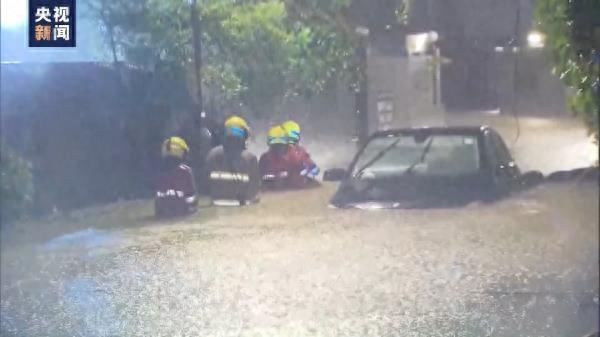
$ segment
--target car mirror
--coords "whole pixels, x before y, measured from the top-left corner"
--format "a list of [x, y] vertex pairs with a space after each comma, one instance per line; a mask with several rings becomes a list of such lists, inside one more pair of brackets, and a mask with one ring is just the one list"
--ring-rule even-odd
[[346, 170], [345, 169], [337, 168], [333, 168], [335, 169], [330, 169], [325, 171], [323, 176], [323, 180], [326, 181], [340, 181], [346, 178], [347, 174]]
[[521, 186], [525, 188], [528, 188], [536, 186], [540, 184], [545, 180], [544, 176], [541, 172], [537, 171], [530, 171], [521, 175], [520, 180]]

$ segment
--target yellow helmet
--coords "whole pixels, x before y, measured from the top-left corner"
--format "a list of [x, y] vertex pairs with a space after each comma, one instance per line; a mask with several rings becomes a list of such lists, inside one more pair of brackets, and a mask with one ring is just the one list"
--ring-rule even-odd
[[236, 115], [233, 115], [226, 119], [224, 126], [225, 126], [225, 131], [226, 135], [243, 138], [245, 139], [248, 138], [250, 129], [246, 121], [242, 118]]
[[182, 159], [186, 156], [189, 151], [189, 148], [185, 140], [179, 137], [174, 136], [166, 139], [163, 143], [161, 149], [161, 153], [162, 157], [174, 157]]
[[276, 125], [276, 126], [271, 127], [268, 132], [267, 143], [268, 145], [283, 144], [288, 144], [288, 138], [286, 130], [280, 125]]
[[292, 120], [288, 120], [282, 124], [282, 126], [287, 133], [288, 138], [290, 143], [298, 143], [300, 140], [300, 136], [301, 132], [300, 125], [296, 122]]

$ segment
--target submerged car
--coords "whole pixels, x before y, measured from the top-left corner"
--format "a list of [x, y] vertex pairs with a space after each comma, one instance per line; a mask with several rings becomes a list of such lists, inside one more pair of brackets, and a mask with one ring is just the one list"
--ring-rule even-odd
[[462, 206], [475, 201], [494, 201], [512, 192], [537, 183], [544, 179], [540, 172], [530, 172], [524, 175], [520, 171], [501, 136], [490, 127], [445, 127], [402, 129], [378, 132], [372, 135], [355, 157], [347, 170], [341, 169], [332, 169], [325, 172], [324, 181], [342, 181], [331, 201], [332, 206], [342, 208], [410, 208], [455, 207]]

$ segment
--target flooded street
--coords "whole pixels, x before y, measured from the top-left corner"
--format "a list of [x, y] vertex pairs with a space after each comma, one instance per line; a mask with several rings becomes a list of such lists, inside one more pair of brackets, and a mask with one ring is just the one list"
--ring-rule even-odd
[[74, 213], [67, 219], [56, 219], [3, 235], [2, 253], [1, 336], [396, 336], [582, 336], [598, 327], [598, 186], [590, 184], [547, 185], [492, 205], [470, 205], [464, 209], [371, 211], [329, 209], [326, 204], [335, 187], [331, 184], [315, 190], [264, 195], [261, 205], [241, 209], [203, 208], [192, 218], [166, 223], [148, 221], [153, 205], [143, 200]]
[[165, 0], [0, 0], [0, 337], [600, 337], [600, 164], [599, 159], [600, 63], [600, 0], [577, 1], [543, 0], [390, 0]]

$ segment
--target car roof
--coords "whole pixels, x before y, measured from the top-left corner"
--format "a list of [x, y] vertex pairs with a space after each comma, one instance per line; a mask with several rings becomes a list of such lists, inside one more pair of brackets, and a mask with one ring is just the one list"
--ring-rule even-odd
[[492, 130], [492, 128], [483, 124], [478, 126], [460, 126], [438, 127], [430, 127], [408, 128], [393, 129], [384, 131], [379, 131], [372, 134], [370, 138], [375, 138], [405, 134], [416, 134], [420, 133], [431, 134], [454, 134], [475, 135], [479, 135], [483, 134], [487, 130]]

